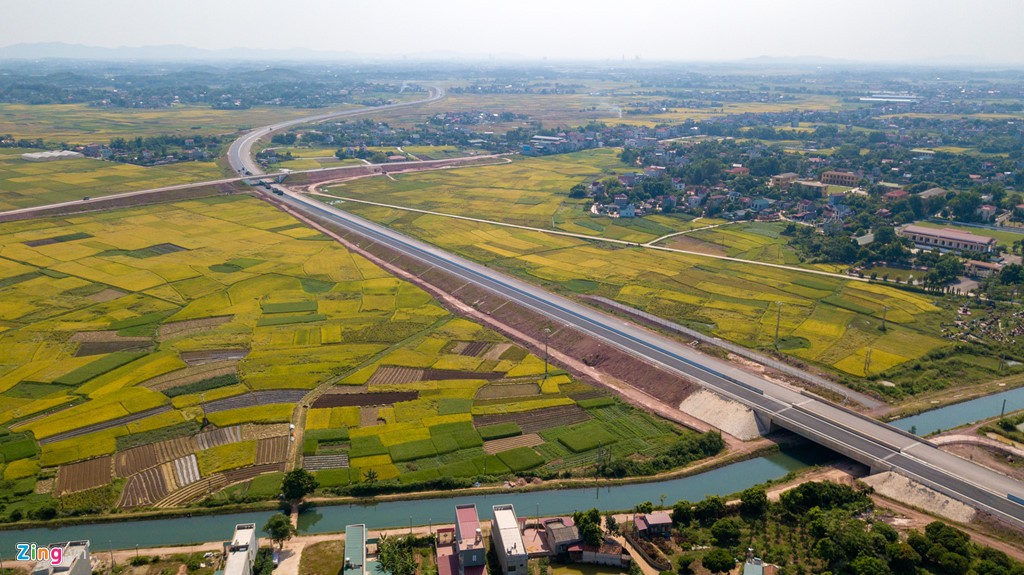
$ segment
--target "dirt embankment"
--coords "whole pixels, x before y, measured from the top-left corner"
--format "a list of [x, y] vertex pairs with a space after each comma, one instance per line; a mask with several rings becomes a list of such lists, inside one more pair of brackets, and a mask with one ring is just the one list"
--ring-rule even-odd
[[877, 493], [895, 501], [899, 501], [928, 512], [961, 523], [968, 523], [974, 519], [977, 513], [974, 508], [954, 500], [902, 475], [892, 472], [884, 472], [863, 479], [864, 483], [873, 487]]

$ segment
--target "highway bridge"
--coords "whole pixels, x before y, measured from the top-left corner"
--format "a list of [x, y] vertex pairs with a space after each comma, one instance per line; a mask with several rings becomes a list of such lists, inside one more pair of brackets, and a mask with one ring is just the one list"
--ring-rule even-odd
[[[945, 452], [928, 441], [813, 396], [770, 381], [629, 322], [575, 302], [374, 223], [299, 194], [283, 186], [274, 185], [282, 200], [300, 212], [334, 223], [382, 245], [472, 283], [667, 370], [682, 375], [718, 393], [750, 407], [766, 425], [784, 428], [871, 467], [872, 472], [895, 471], [1018, 527], [1024, 528], [1024, 486], [1021, 482]], [[352, 110], [298, 119], [252, 130], [231, 145], [228, 162], [241, 176], [262, 174], [250, 153], [257, 139], [291, 126], [391, 108], [411, 106], [439, 99], [445, 94], [442, 88], [432, 88], [430, 96], [423, 100], [370, 109]]]

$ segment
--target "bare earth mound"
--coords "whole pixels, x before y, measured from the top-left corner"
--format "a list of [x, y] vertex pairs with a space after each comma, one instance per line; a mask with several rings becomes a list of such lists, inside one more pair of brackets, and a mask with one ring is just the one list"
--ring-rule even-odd
[[976, 512], [973, 508], [943, 495], [906, 477], [893, 472], [884, 472], [861, 479], [863, 482], [873, 487], [877, 493], [893, 500], [910, 505], [951, 520], [963, 523], [969, 523], [975, 518]]
[[680, 411], [699, 419], [720, 430], [744, 441], [756, 439], [762, 434], [753, 411], [737, 402], [727, 400], [708, 390], [700, 389], [682, 401], [679, 406]]

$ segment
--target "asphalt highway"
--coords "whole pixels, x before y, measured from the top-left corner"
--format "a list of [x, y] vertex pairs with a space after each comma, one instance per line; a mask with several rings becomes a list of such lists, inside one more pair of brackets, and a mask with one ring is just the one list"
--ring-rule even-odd
[[278, 186], [283, 199], [298, 210], [327, 219], [359, 234], [500, 295], [550, 318], [553, 322], [568, 325], [650, 362], [699, 382], [724, 396], [734, 399], [771, 418], [773, 423], [870, 466], [876, 471], [888, 469], [897, 471], [938, 491], [993, 514], [1019, 527], [1024, 527], [1024, 507], [1009, 500], [1009, 493], [1024, 498], [1024, 485], [1008, 477], [942, 451], [928, 442], [887, 425], [836, 407], [826, 402], [764, 379], [631, 323], [577, 303], [387, 228]]
[[444, 89], [439, 87], [430, 87], [430, 95], [426, 98], [414, 101], [384, 105], [375, 107], [368, 107], [332, 112], [295, 119], [253, 129], [234, 141], [229, 148], [227, 155], [230, 167], [242, 176], [260, 174], [261, 171], [252, 154], [252, 148], [259, 139], [270, 135], [278, 131], [301, 124], [321, 122], [332, 119], [367, 114], [392, 109], [415, 106], [438, 100], [444, 97], [445, 93]]
[[[283, 194], [282, 200], [298, 210], [334, 222], [367, 238], [491, 291], [550, 318], [553, 322], [565, 324], [654, 364], [687, 377], [770, 418], [772, 423], [870, 466], [873, 471], [894, 470], [939, 491], [1024, 529], [1024, 506], [1010, 500], [1009, 495], [1024, 499], [1024, 483], [947, 453], [923, 439], [762, 378], [658, 334], [455, 255], [372, 222], [301, 195], [279, 185], [274, 188]], [[295, 125], [372, 112], [383, 109], [412, 106], [443, 98], [443, 89], [433, 87], [430, 97], [419, 101], [317, 115], [254, 129], [234, 142], [227, 153], [230, 164], [240, 175], [257, 175], [261, 173], [250, 152], [259, 138]]]

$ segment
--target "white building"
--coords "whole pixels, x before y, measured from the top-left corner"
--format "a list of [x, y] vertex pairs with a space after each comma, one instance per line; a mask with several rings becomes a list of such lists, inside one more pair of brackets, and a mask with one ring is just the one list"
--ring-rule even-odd
[[503, 574], [510, 575], [527, 574], [527, 568], [528, 554], [514, 510], [511, 504], [493, 506], [492, 535], [493, 543]]
[[239, 524], [235, 526], [234, 534], [231, 542], [225, 544], [225, 559], [223, 575], [252, 575], [253, 567], [258, 551], [258, 542], [255, 524]]
[[56, 553], [60, 553], [60, 562], [54, 566], [51, 561], [45, 559], [38, 562], [32, 570], [32, 575], [91, 575], [92, 571], [89, 552], [90, 541], [86, 540], [55, 543], [48, 546], [50, 557], [55, 557]]

